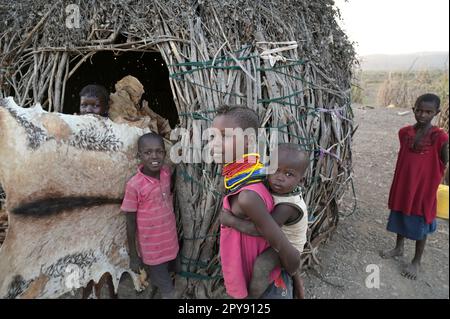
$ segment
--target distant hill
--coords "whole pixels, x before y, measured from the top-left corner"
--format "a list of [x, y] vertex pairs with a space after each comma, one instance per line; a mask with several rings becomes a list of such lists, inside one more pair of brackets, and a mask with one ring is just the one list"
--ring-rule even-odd
[[448, 68], [449, 64], [449, 52], [423, 52], [421, 53], [404, 54], [394, 55], [388, 55], [380, 54], [363, 56], [361, 59], [361, 66], [363, 71], [406, 71], [410, 69], [414, 71], [427, 70], [434, 70], [438, 69], [440, 70]]

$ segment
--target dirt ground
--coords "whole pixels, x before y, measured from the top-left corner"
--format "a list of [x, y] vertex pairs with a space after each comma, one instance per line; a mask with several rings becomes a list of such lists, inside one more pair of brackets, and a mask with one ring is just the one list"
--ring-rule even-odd
[[[390, 299], [417, 298], [422, 299], [449, 298], [449, 220], [438, 220], [437, 232], [429, 236], [422, 262], [422, 271], [419, 278], [415, 281], [404, 278], [400, 273], [403, 267], [414, 257], [414, 242], [406, 241], [404, 257], [388, 260], [382, 259], [379, 255], [379, 251], [394, 247], [395, 235], [386, 231], [388, 212], [387, 203], [390, 186], [395, 168], [397, 152], [399, 146], [397, 132], [403, 126], [414, 122], [412, 113], [401, 116], [397, 113], [407, 111], [406, 109], [368, 108], [354, 107], [355, 121], [359, 127], [354, 136], [353, 152], [354, 160], [354, 180], [358, 202], [358, 209], [352, 216], [341, 217], [337, 230], [329, 242], [320, 248], [319, 257], [322, 263], [321, 279], [313, 272], [308, 272], [305, 278], [306, 297], [313, 299], [347, 299], [386, 298]], [[379, 288], [367, 288], [365, 283], [368, 276], [374, 273], [378, 266], [380, 277]], [[351, 197], [346, 196], [346, 208], [343, 215], [351, 211]]]
[[[346, 196], [344, 209], [337, 229], [332, 238], [319, 250], [319, 257], [322, 263], [320, 271], [322, 278], [314, 271], [307, 271], [305, 278], [306, 298], [315, 299], [347, 299], [386, 298], [390, 299], [401, 298], [449, 298], [449, 224], [447, 220], [438, 220], [438, 231], [429, 237], [423, 258], [422, 271], [418, 280], [414, 281], [402, 277], [400, 273], [403, 267], [412, 259], [414, 252], [414, 243], [407, 240], [404, 257], [388, 260], [382, 259], [379, 255], [379, 251], [393, 247], [396, 235], [387, 232], [385, 228], [388, 215], [387, 200], [395, 166], [398, 147], [397, 131], [404, 125], [413, 123], [412, 113], [403, 116], [397, 115], [405, 109], [367, 108], [355, 107], [355, 122], [359, 126], [355, 134], [353, 150], [354, 162], [354, 179], [358, 203], [357, 211], [352, 215], [345, 217], [352, 209], [352, 198], [350, 194]], [[123, 276], [119, 290], [119, 298], [148, 298], [154, 296], [150, 290], [136, 295], [128, 276]], [[379, 268], [380, 282], [379, 288], [367, 288], [365, 283], [368, 276], [373, 273], [373, 268], [367, 270], [367, 267]], [[81, 298], [80, 291], [74, 294], [68, 294], [61, 298]], [[104, 288], [102, 295], [103, 299], [108, 297]]]

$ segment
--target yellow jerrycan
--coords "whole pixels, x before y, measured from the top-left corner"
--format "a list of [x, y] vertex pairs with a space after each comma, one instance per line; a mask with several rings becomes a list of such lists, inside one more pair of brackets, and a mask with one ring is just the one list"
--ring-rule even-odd
[[437, 216], [438, 218], [447, 219], [449, 218], [449, 186], [441, 184], [440, 184], [438, 188], [437, 195]]

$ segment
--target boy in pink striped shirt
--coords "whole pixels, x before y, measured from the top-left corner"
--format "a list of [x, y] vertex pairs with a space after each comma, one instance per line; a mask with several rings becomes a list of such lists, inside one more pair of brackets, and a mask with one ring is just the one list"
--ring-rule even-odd
[[163, 299], [174, 298], [174, 285], [169, 270], [175, 260], [179, 250], [177, 231], [170, 184], [171, 180], [170, 168], [163, 164], [166, 153], [162, 137], [154, 133], [149, 133], [140, 137], [138, 141], [138, 155], [141, 161], [138, 171], [127, 183], [121, 210], [127, 213], [127, 233], [130, 257], [130, 268], [137, 273], [140, 264], [139, 257], [140, 257], [150, 278], [151, 283], [159, 289]]

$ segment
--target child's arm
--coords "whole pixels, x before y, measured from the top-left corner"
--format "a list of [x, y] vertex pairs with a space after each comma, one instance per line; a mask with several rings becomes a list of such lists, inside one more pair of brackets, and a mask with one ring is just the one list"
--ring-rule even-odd
[[139, 269], [140, 261], [136, 249], [136, 228], [137, 224], [136, 222], [138, 206], [138, 193], [134, 186], [132, 186], [129, 181], [125, 189], [125, 193], [123, 201], [121, 207], [121, 211], [126, 214], [126, 219], [127, 237], [129, 249], [130, 263], [130, 267], [133, 272], [139, 273]]
[[140, 264], [138, 255], [136, 249], [136, 242], [135, 238], [136, 230], [136, 213], [130, 212], [126, 212], [127, 235], [128, 244], [129, 248], [130, 262], [130, 267], [133, 272], [138, 273], [139, 273], [139, 266]]
[[235, 229], [242, 233], [252, 236], [261, 236], [260, 232], [257, 229], [254, 223], [249, 220], [247, 220], [237, 217], [230, 211], [223, 208], [220, 214], [220, 222], [221, 224]]
[[175, 189], [176, 173], [176, 167], [174, 166], [172, 167], [171, 168], [171, 180], [170, 187], [171, 193], [173, 193]]
[[442, 146], [441, 150], [441, 154], [440, 155], [441, 159], [445, 166], [446, 164], [447, 166], [449, 159], [449, 143], [447, 142]]
[[269, 213], [263, 201], [255, 192], [245, 190], [239, 193], [237, 200], [242, 212], [250, 218], [262, 235], [269, 243], [274, 250], [279, 253], [281, 263], [288, 273], [292, 274], [296, 273], [300, 265], [300, 255], [297, 249], [294, 248]]
[[[231, 227], [241, 232], [251, 236], [261, 236], [260, 232], [252, 221], [243, 219], [235, 216], [229, 211], [223, 208], [221, 214], [221, 224], [226, 226]], [[290, 205], [278, 204], [274, 209], [271, 215], [274, 220], [280, 227], [288, 221], [298, 215], [299, 210]]]

